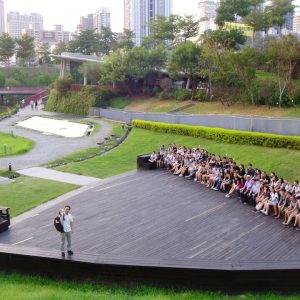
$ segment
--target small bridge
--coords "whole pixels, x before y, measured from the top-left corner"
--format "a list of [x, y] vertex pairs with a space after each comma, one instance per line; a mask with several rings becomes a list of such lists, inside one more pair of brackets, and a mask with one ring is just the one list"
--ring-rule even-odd
[[0, 88], [0, 94], [1, 96], [8, 95], [35, 95], [47, 89], [47, 87], [2, 87], [4, 88]]
[[29, 96], [23, 100], [25, 100], [24, 106], [29, 105], [30, 101], [37, 101], [44, 97], [48, 94], [47, 87], [2, 87], [4, 88], [0, 88], [0, 105], [3, 104], [4, 100], [4, 96], [11, 95], [24, 95]]

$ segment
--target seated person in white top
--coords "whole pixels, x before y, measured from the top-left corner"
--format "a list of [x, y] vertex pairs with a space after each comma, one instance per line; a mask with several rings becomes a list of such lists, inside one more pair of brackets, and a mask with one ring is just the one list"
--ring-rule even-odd
[[155, 163], [157, 159], [157, 155], [155, 151], [154, 150], [150, 157], [149, 162], [153, 163], [154, 161]]

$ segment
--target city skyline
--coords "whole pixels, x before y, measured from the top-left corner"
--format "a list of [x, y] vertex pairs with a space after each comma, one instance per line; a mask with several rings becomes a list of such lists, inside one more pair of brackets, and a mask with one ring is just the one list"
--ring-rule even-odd
[[[116, 32], [122, 32], [124, 25], [124, 0], [87, 0], [84, 2], [85, 6], [84, 7], [78, 2], [74, 2], [70, 0], [58, 1], [60, 0], [52, 0], [50, 5], [45, 5], [45, 2], [34, 0], [28, 0], [25, 2], [21, 2], [18, 0], [6, 0], [4, 3], [5, 15], [10, 11], [17, 11], [23, 14], [38, 13], [42, 15], [44, 19], [44, 29], [51, 29], [56, 24], [62, 24], [64, 29], [72, 32], [76, 30], [76, 27], [79, 23], [81, 16], [85, 16], [97, 10], [101, 7], [109, 7], [111, 10], [111, 20], [112, 30]], [[189, 0], [190, 5], [186, 5], [182, 0], [173, 0], [173, 14], [196, 14], [198, 11], [198, 4], [199, 0]]]

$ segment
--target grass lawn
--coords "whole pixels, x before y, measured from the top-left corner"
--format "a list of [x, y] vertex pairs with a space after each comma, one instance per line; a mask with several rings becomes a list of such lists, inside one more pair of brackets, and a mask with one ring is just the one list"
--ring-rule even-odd
[[212, 102], [184, 101], [179, 101], [171, 99], [169, 100], [160, 100], [154, 97], [138, 96], [125, 99], [112, 99], [112, 107], [137, 112], [157, 112], [166, 113], [189, 104], [195, 104], [191, 107], [183, 110], [179, 113], [196, 114], [233, 115], [246, 116], [282, 117], [287, 118], [300, 118], [300, 106], [286, 108], [272, 107], [262, 105], [258, 106], [254, 106], [250, 104], [240, 103], [234, 103], [229, 106], [223, 104], [217, 101]]
[[[110, 147], [117, 142], [115, 141], [117, 140], [113, 140], [106, 142], [103, 146], [99, 147], [94, 147], [81, 150], [72, 154], [47, 163], [44, 165], [50, 166], [48, 165], [53, 165], [65, 163], [69, 163], [80, 159], [85, 158], [91, 155], [95, 155], [100, 153], [102, 151]], [[110, 123], [112, 127], [110, 134], [113, 134], [117, 136], [117, 138], [118, 138], [122, 137], [125, 131], [122, 127], [122, 123], [117, 122], [105, 119], [105, 122]]]
[[204, 114], [227, 115], [252, 116], [280, 117], [300, 118], [300, 107], [291, 107], [287, 108], [271, 107], [262, 105], [258, 106], [254, 106], [249, 104], [235, 103], [229, 106], [224, 105], [220, 102], [211, 102], [213, 103], [205, 102], [198, 102], [192, 107], [182, 111], [183, 113], [198, 114]]
[[300, 170], [295, 164], [296, 161], [300, 161], [300, 151], [284, 149], [278, 149], [247, 145], [242, 145], [219, 143], [214, 141], [190, 137], [160, 133], [135, 128], [124, 142], [117, 148], [101, 156], [82, 162], [76, 163], [72, 163], [66, 166], [56, 168], [62, 171], [91, 176], [101, 178], [105, 178], [132, 170], [136, 168], [136, 159], [137, 155], [147, 153], [158, 150], [161, 144], [168, 144], [173, 142], [190, 147], [201, 147], [216, 154], [230, 156], [240, 163], [248, 164], [249, 162], [253, 163], [254, 167], [258, 167], [268, 172], [275, 171], [278, 175], [291, 180], [300, 179]]
[[135, 96], [127, 99], [128, 104], [126, 106], [122, 107], [113, 107], [115, 108], [119, 108], [131, 111], [150, 112], [169, 112], [173, 110], [186, 105], [193, 102], [189, 101], [185, 101], [183, 102], [175, 100], [159, 100], [159, 99], [155, 97], [139, 96]]
[[30, 140], [20, 137], [16, 136], [12, 136], [12, 135], [0, 132], [0, 157], [1, 157], [5, 156], [4, 149], [4, 145], [6, 145], [6, 156], [18, 155], [26, 153], [34, 147], [34, 142]]
[[130, 100], [127, 98], [115, 98], [111, 100], [110, 101], [110, 106], [113, 108], [119, 109], [123, 109], [129, 104]]
[[57, 197], [74, 189], [79, 187], [74, 185], [48, 180], [40, 179], [29, 177], [22, 176], [17, 178], [14, 182], [10, 184], [0, 185], [0, 205], [10, 207], [11, 215], [13, 217], [24, 212], [29, 210], [41, 204]]
[[289, 300], [300, 299], [299, 296], [282, 296], [270, 293], [257, 295], [253, 294], [246, 294], [242, 296], [229, 296], [218, 293], [194, 291], [175, 291], [157, 288], [147, 287], [141, 287], [129, 288], [110, 285], [102, 285], [68, 282], [51, 280], [35, 276], [27, 276], [14, 274], [8, 275], [0, 273], [0, 277], [1, 299], [18, 300], [20, 299], [25, 300], [215, 300], [220, 299], [231, 300], [239, 299], [256, 300], [279, 300], [284, 299]]

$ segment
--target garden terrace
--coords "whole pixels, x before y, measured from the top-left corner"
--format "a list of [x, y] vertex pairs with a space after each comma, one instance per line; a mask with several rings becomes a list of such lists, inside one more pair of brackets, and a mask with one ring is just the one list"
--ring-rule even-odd
[[103, 275], [117, 279], [121, 277], [134, 278], [139, 281], [148, 280], [173, 283], [208, 288], [234, 291], [240, 289], [254, 290], [258, 288], [257, 281], [264, 290], [282, 289], [291, 291], [298, 289], [298, 277], [300, 273], [300, 263], [297, 258], [300, 236], [297, 232], [283, 226], [276, 220], [253, 213], [252, 207], [243, 205], [234, 199], [225, 199], [224, 194], [205, 189], [202, 185], [173, 176], [164, 171], [136, 171], [103, 181], [98, 186], [74, 196], [68, 202], [72, 208], [72, 213], [76, 221], [76, 229], [73, 236], [75, 254], [71, 261], [60, 259], [59, 238], [53, 227], [53, 216], [64, 203], [49, 205], [12, 220], [12, 229], [0, 235], [0, 268], [13, 268], [29, 272], [46, 273], [61, 267], [65, 270], [66, 275], [83, 277]]

